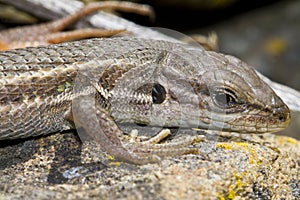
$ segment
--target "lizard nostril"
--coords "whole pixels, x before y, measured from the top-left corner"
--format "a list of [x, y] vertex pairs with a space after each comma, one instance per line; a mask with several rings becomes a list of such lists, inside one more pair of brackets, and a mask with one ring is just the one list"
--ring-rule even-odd
[[281, 115], [278, 117], [279, 121], [284, 122], [286, 120], [286, 116], [282, 115]]
[[286, 107], [280, 107], [282, 108], [277, 108], [273, 111], [273, 115], [277, 117], [277, 119], [281, 122], [285, 122], [290, 120], [290, 112], [288, 108]]

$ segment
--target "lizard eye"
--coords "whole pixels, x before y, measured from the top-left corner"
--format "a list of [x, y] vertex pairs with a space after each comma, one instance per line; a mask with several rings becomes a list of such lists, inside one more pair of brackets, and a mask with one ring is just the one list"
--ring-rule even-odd
[[166, 96], [166, 92], [163, 86], [157, 83], [155, 83], [152, 88], [152, 99], [154, 104], [160, 104], [165, 100]]
[[212, 94], [212, 98], [214, 102], [218, 107], [226, 109], [231, 108], [238, 104], [237, 99], [235, 93], [231, 90], [227, 88], [217, 88]]

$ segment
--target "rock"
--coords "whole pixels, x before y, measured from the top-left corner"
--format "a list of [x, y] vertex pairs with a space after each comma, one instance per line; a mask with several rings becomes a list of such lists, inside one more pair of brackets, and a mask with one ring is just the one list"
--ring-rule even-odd
[[293, 199], [300, 198], [299, 160], [300, 154], [300, 142], [292, 138], [270, 134], [260, 135], [219, 134], [211, 132], [206, 134], [207, 140], [196, 145], [201, 151], [201, 155], [187, 155], [171, 158], [164, 158], [161, 163], [138, 166], [107, 159], [105, 153], [95, 150], [94, 145], [87, 143], [82, 144], [76, 135], [72, 133], [56, 134], [41, 138], [23, 141], [0, 148], [0, 199], [100, 199], [218, 199], [271, 199], [278, 198]]

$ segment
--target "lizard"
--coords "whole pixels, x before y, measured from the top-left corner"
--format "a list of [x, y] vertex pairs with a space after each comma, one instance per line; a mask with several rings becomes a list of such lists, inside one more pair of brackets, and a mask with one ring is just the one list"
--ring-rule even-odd
[[100, 38], [57, 44], [41, 47], [33, 47], [4, 51], [0, 53], [0, 140], [25, 138], [52, 133], [74, 128], [79, 125], [100, 145], [102, 149], [119, 160], [139, 164], [158, 162], [162, 156], [169, 156], [187, 153], [197, 153], [197, 149], [188, 146], [192, 143], [204, 139], [200, 137], [189, 137], [185, 140], [167, 143], [157, 143], [168, 135], [168, 131], [162, 131], [148, 141], [136, 142], [131, 142], [124, 139], [122, 130], [118, 127], [117, 123], [134, 123], [165, 128], [170, 127], [181, 127], [220, 130], [228, 132], [251, 133], [260, 133], [275, 132], [283, 129], [289, 125], [291, 119], [289, 109], [285, 104], [265, 82], [261, 80], [253, 68], [242, 61], [232, 56], [205, 50], [180, 43], [133, 37], [118, 37], [114, 38]]
[[[169, 135], [170, 131], [163, 131], [153, 138], [140, 144], [127, 143], [123, 145], [120, 139], [123, 134], [115, 122], [135, 123], [153, 126], [169, 127], [175, 126], [201, 128], [223, 129], [227, 131], [254, 133], [272, 132], [280, 130], [287, 126], [290, 120], [289, 109], [282, 101], [264, 82], [259, 79], [251, 67], [232, 57], [207, 51], [201, 48], [194, 49], [188, 46], [181, 44], [134, 38], [116, 38], [108, 40], [91, 40], [54, 46], [4, 52], [0, 57], [2, 78], [1, 83], [1, 126], [0, 139], [8, 139], [23, 138], [75, 128], [75, 124], [80, 124], [106, 151], [120, 159], [138, 164], [155, 162], [160, 158], [154, 155], [175, 155], [196, 151], [192, 148], [184, 148], [189, 144], [204, 139], [200, 137], [192, 137], [175, 144], [155, 144]], [[42, 44], [55, 43], [71, 39], [94, 36], [90, 30], [82, 30], [65, 33], [57, 32], [80, 18], [103, 8], [111, 8], [137, 12], [141, 14], [152, 14], [151, 8], [125, 2], [91, 3], [79, 12], [56, 21], [40, 25], [5, 31], [0, 33], [2, 43], [5, 48], [16, 48], [28, 46], [38, 46]], [[141, 72], [152, 71], [145, 80], [133, 81], [138, 77], [140, 66]], [[88, 86], [82, 86], [82, 82], [77, 80], [83, 72], [84, 76], [95, 81], [87, 81]], [[171, 84], [167, 82], [163, 84], [156, 82], [161, 77], [177, 80]], [[269, 96], [267, 101], [256, 100], [257, 96], [263, 96], [264, 89]], [[22, 33], [26, 36], [23, 41], [14, 42]], [[175, 63], [168, 61], [169, 57], [182, 64], [176, 68]], [[223, 81], [218, 82], [219, 86], [215, 86], [212, 80], [217, 78]], [[109, 31], [108, 36], [123, 31], [121, 30]], [[183, 84], [182, 88], [167, 88], [173, 84], [179, 86]], [[241, 70], [251, 78], [238, 75]], [[189, 95], [179, 95], [177, 89], [184, 93], [190, 92]], [[246, 91], [230, 88], [238, 86]], [[168, 69], [165, 75], [161, 74], [164, 68]], [[206, 73], [204, 67], [212, 71]], [[126, 81], [120, 86], [120, 80]], [[190, 95], [191, 100], [184, 100]], [[44, 35], [40, 38], [41, 30]], [[189, 67], [192, 59], [194, 63]], [[97, 101], [95, 105], [93, 96]], [[251, 105], [255, 112], [251, 111]], [[141, 85], [140, 89], [135, 87]], [[87, 115], [92, 113], [96, 115]]]

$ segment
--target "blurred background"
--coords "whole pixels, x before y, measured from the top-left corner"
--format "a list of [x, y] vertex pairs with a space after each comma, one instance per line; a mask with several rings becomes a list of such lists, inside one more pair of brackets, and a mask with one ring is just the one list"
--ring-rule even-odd
[[[195, 0], [136, 0], [133, 2], [145, 3], [153, 6], [156, 13], [156, 18], [154, 22], [150, 22], [148, 18], [124, 13], [123, 17], [142, 25], [169, 28], [187, 34], [202, 34], [207, 35], [213, 31], [218, 35], [219, 51], [224, 53], [233, 55], [245, 61], [256, 68], [259, 71], [274, 81], [287, 85], [300, 91], [300, 1], [294, 0], [285, 1], [281, 0]], [[0, 4], [0, 27], [2, 29], [19, 25], [36, 23], [42, 20], [30, 15], [29, 13], [23, 13], [18, 11], [12, 7], [4, 4]], [[292, 113], [293, 118], [291, 127], [281, 133], [300, 139], [300, 113]]]

